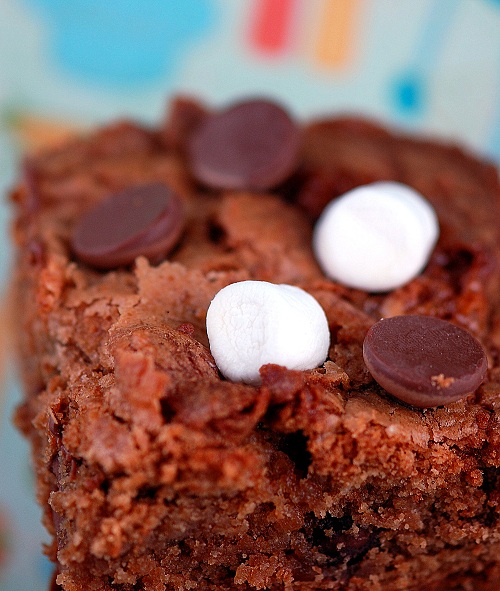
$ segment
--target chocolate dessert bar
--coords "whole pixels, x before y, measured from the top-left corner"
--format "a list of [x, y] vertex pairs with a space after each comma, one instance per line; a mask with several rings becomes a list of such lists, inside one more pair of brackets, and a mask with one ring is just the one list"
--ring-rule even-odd
[[[500, 579], [500, 184], [495, 168], [454, 145], [393, 132], [358, 117], [338, 117], [299, 124], [279, 105], [258, 98], [215, 111], [187, 97], [173, 100], [165, 121], [155, 130], [124, 120], [25, 160], [22, 178], [13, 192], [17, 257], [15, 280], [20, 371], [26, 393], [15, 420], [32, 444], [38, 498], [52, 542], [44, 549], [55, 565], [55, 586], [65, 591], [199, 590], [348, 591], [499, 591]], [[354, 190], [383, 182], [417, 191], [435, 212], [440, 237], [430, 239], [425, 261], [411, 278], [389, 289], [355, 287], [325, 272], [313, 249], [314, 230], [329, 204]], [[296, 331], [276, 341], [251, 379], [225, 370], [207, 333], [207, 310], [224, 289], [241, 281], [291, 286], [313, 297], [324, 311], [328, 343], [305, 369], [287, 360], [309, 340]], [[223, 352], [250, 327], [253, 347], [298, 319], [294, 312], [274, 329], [277, 292], [272, 288], [255, 309], [239, 303], [232, 307], [246, 314], [224, 325]], [[231, 365], [237, 371], [256, 351], [248, 349]], [[359, 232], [351, 231], [334, 248], [348, 248]]]

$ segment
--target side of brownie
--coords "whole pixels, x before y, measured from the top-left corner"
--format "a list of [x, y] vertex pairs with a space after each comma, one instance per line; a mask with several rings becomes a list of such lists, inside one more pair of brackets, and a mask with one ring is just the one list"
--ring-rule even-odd
[[[163, 127], [154, 131], [125, 121], [25, 162], [24, 177], [12, 195], [16, 207], [15, 238], [18, 248], [16, 281], [20, 361], [26, 396], [16, 415], [17, 424], [32, 441], [38, 496], [53, 543], [45, 550], [56, 565], [58, 586], [66, 591], [228, 589], [386, 591], [471, 589], [497, 591], [500, 579], [500, 186], [495, 169], [453, 146], [392, 133], [359, 118], [340, 118], [315, 122], [301, 128], [299, 157], [290, 176], [274, 188], [209, 188], [194, 178], [186, 146], [209, 111], [196, 103], [178, 99]], [[442, 234], [424, 271], [405, 285], [384, 294], [365, 293], [325, 278], [310, 248], [314, 221], [329, 201], [351, 189], [380, 180], [395, 180], [417, 189], [436, 209]], [[320, 368], [298, 371], [271, 364], [261, 368], [261, 385], [248, 385], [223, 379], [210, 352], [205, 323], [209, 303], [224, 286], [248, 279], [295, 285], [313, 295], [327, 314], [331, 342], [327, 361]], [[488, 377], [480, 388], [458, 402], [422, 410], [397, 401], [374, 381], [363, 360], [362, 345], [369, 328], [382, 317], [413, 314], [434, 316], [466, 329], [481, 342], [488, 356]], [[187, 219], [180, 240], [163, 261], [138, 256], [133, 264], [102, 270], [80, 261], [72, 246], [72, 235], [80, 219], [106, 197], [148, 183], [163, 183], [180, 198]]]

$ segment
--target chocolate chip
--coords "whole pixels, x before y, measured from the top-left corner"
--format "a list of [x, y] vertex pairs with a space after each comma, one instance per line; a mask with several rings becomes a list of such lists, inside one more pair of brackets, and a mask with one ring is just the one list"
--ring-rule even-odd
[[184, 151], [188, 140], [208, 115], [208, 111], [200, 102], [188, 96], [180, 96], [173, 99], [171, 102], [167, 121], [163, 129], [162, 138], [167, 147], [171, 149]]
[[184, 225], [184, 215], [181, 199], [170, 189], [161, 182], [134, 186], [112, 196], [100, 203], [81, 218], [74, 232], [72, 244], [73, 250], [80, 260], [98, 269], [108, 269], [132, 263], [138, 255], [143, 255], [153, 262], [161, 261], [178, 241]]
[[487, 366], [486, 355], [480, 343], [467, 331], [449, 322], [429, 316], [409, 315], [383, 319], [370, 328], [364, 341], [363, 352], [365, 362], [375, 380], [392, 395], [409, 404], [421, 408], [434, 407], [456, 401], [477, 389], [485, 377]]
[[263, 190], [276, 186], [289, 177], [296, 167], [299, 147], [299, 130], [286, 111], [275, 103], [265, 100], [251, 100], [235, 104], [227, 109], [208, 116], [197, 128], [190, 141], [189, 150], [192, 172], [198, 181], [214, 189]]

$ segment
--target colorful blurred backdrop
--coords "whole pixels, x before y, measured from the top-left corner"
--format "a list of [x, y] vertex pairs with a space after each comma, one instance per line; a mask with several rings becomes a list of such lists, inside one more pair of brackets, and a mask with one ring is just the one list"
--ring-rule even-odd
[[[394, 126], [443, 137], [463, 144], [500, 163], [500, 0], [0, 0], [0, 189], [4, 195], [13, 182], [21, 153], [59, 142], [70, 134], [112, 118], [127, 116], [151, 122], [161, 119], [169, 95], [181, 92], [202, 96], [215, 107], [247, 94], [269, 95], [282, 101], [299, 117], [336, 112], [360, 112]], [[45, 591], [51, 567], [41, 554], [41, 542], [45, 539], [31, 487], [27, 447], [9, 423], [20, 390], [11, 363], [6, 361], [0, 401], [0, 590], [5, 591]], [[0, 206], [0, 287], [6, 294], [11, 263], [8, 235], [9, 208], [4, 198]], [[6, 306], [0, 314], [0, 364], [9, 348]]]

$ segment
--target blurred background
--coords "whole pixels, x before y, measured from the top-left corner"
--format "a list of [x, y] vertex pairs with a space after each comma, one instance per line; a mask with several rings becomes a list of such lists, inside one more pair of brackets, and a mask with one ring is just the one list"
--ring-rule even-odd
[[[500, 164], [500, 0], [0, 0], [0, 189], [3, 196], [14, 182], [21, 154], [63, 141], [67, 136], [108, 120], [125, 116], [151, 123], [162, 119], [169, 95], [186, 92], [203, 98], [216, 107], [246, 95], [266, 94], [283, 102], [299, 119], [334, 112], [362, 113], [390, 125], [428, 135], [438, 135], [476, 151]], [[4, 354], [10, 350], [4, 304], [0, 313], [0, 362], [3, 368], [0, 399], [0, 590], [5, 591], [46, 591], [52, 569], [40, 551], [45, 536], [34, 501], [27, 446], [10, 425], [13, 408], [20, 395], [13, 365]], [[10, 212], [5, 197], [0, 204], [0, 291], [6, 296], [11, 263], [8, 227]]]

